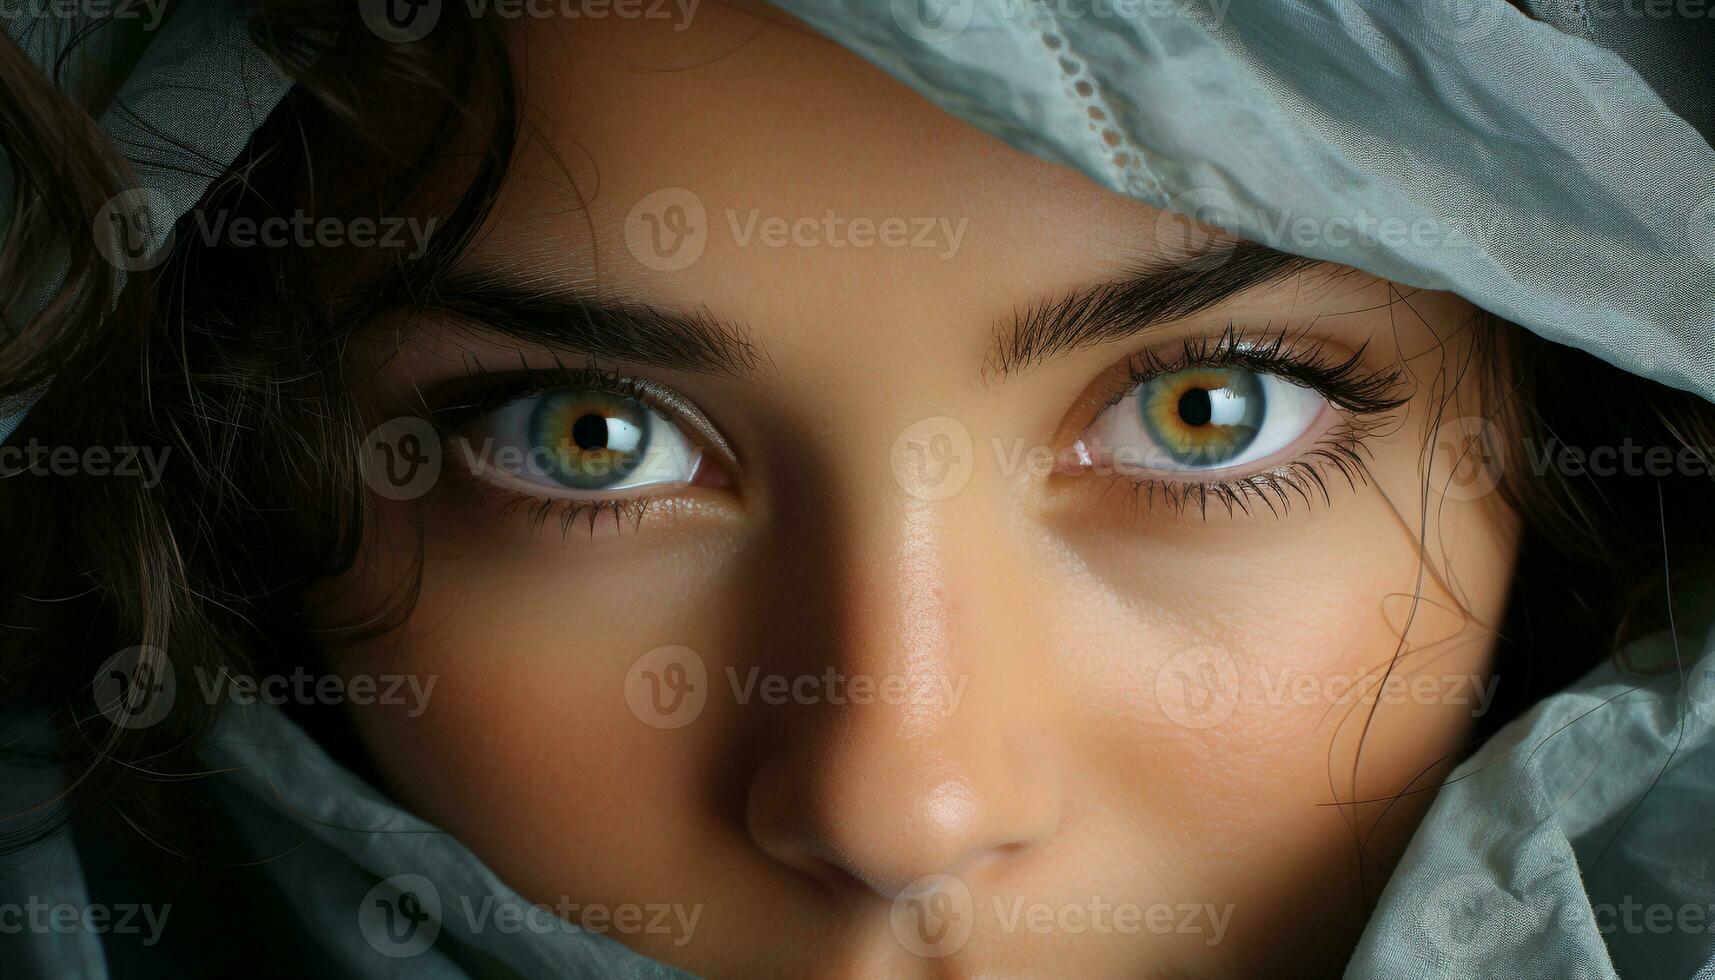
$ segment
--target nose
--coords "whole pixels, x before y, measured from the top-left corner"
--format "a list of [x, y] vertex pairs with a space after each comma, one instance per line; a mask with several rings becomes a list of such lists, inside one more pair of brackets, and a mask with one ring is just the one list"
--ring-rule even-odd
[[818, 577], [830, 592], [831, 628], [824, 635], [824, 654], [813, 668], [845, 681], [851, 696], [796, 706], [750, 781], [746, 814], [752, 841], [771, 857], [837, 891], [854, 887], [893, 900], [928, 875], [955, 875], [965, 879], [1000, 873], [1049, 841], [1060, 821], [1061, 793], [1039, 660], [1031, 658], [1032, 637], [1043, 638], [1033, 621], [1029, 582], [997, 557], [990, 527], [955, 527], [955, 513], [923, 501], [905, 501], [882, 519], [867, 514], [863, 529], [830, 544], [836, 573]]

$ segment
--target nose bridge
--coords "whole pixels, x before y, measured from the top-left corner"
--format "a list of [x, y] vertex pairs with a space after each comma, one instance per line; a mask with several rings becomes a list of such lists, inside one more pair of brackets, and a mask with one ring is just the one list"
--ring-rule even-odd
[[822, 657], [855, 693], [861, 681], [870, 697], [811, 706], [797, 711], [784, 741], [751, 788], [751, 831], [765, 852], [828, 883], [858, 883], [879, 894], [894, 897], [924, 875], [957, 874], [1025, 850], [1051, 835], [1060, 813], [1057, 776], [1036, 705], [1019, 693], [1030, 690], [1028, 660], [1018, 655], [1033, 634], [1029, 609], [1015, 604], [1001, 612], [983, 601], [1000, 571], [975, 499], [962, 512], [957, 504], [901, 496], [871, 498], [830, 537], [828, 588], [834, 589]]

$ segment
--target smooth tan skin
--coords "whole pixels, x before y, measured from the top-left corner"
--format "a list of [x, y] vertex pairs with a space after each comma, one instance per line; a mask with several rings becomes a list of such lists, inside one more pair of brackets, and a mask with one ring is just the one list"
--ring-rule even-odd
[[[1514, 555], [1513, 520], [1494, 497], [1443, 496], [1449, 454], [1423, 451], [1437, 421], [1475, 413], [1465, 389], [1443, 406], [1436, 379], [1470, 360], [1465, 302], [1324, 268], [1271, 285], [1144, 336], [1082, 350], [1010, 377], [984, 371], [998, 326], [1041, 298], [1112, 277], [1158, 249], [1159, 213], [1009, 147], [946, 115], [854, 56], [806, 31], [708, 3], [685, 32], [645, 20], [526, 24], [517, 39], [531, 118], [546, 145], [529, 144], [470, 269], [505, 270], [677, 308], [702, 307], [745, 329], [767, 360], [757, 381], [612, 365], [674, 388], [703, 409], [739, 455], [731, 488], [692, 488], [653, 505], [635, 527], [607, 518], [567, 534], [460, 488], [455, 466], [420, 502], [378, 502], [367, 565], [323, 590], [315, 613], [331, 626], [387, 601], [423, 540], [422, 594], [401, 631], [334, 652], [341, 673], [404, 671], [438, 678], [427, 711], [358, 707], [352, 717], [392, 789], [411, 808], [459, 837], [532, 901], [701, 906], [693, 935], [609, 934], [650, 955], [709, 976], [1238, 976], [1338, 970], [1428, 797], [1432, 787], [1473, 722], [1468, 675], [1486, 678]], [[1147, 508], [1106, 479], [1004, 467], [991, 445], [1061, 448], [1094, 419], [1089, 397], [1130, 354], [1225, 327], [1294, 327], [1377, 368], [1401, 364], [1415, 383], [1412, 403], [1367, 440], [1370, 481], [1354, 490], [1330, 473], [1330, 500], [1247, 516]], [[397, 357], [358, 354], [356, 391], [376, 420], [413, 413], [413, 392], [460, 373], [472, 357], [491, 369], [552, 364], [554, 352], [414, 323]], [[726, 209], [740, 215], [968, 218], [959, 249], [737, 246]], [[737, 703], [725, 671], [962, 682], [957, 710], [916, 704]], [[681, 272], [644, 269], [626, 248], [623, 223], [636, 202], [665, 187], [692, 190], [713, 224], [702, 258]], [[708, 704], [690, 725], [664, 730], [641, 722], [625, 697], [628, 671], [649, 650], [689, 646], [708, 670]], [[944, 500], [914, 496], [896, 474], [894, 440], [921, 420], [947, 417], [969, 431], [976, 456], [967, 484]], [[968, 938], [946, 956], [921, 956], [907, 936], [914, 882], [951, 874], [968, 892]], [[1320, 694], [1279, 696], [1281, 678], [1313, 686], [1388, 669], [1425, 680], [1434, 696], [1371, 708]], [[1089, 905], [1198, 906], [1226, 917], [1217, 942], [1210, 913], [1167, 913], [1170, 932], [1066, 927]], [[1184, 671], [1206, 661], [1230, 666], [1223, 721], [1199, 728]], [[1019, 900], [1050, 909], [1047, 931], [1006, 923]], [[391, 354], [396, 324], [375, 342]]]

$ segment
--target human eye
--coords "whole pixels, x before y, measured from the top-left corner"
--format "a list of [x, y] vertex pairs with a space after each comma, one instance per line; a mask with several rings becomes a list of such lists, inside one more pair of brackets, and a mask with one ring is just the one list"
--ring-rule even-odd
[[539, 518], [556, 512], [567, 526], [580, 515], [587, 515], [592, 525], [598, 512], [638, 516], [649, 502], [681, 494], [694, 487], [730, 487], [730, 449], [700, 409], [678, 393], [659, 384], [596, 369], [558, 369], [492, 374], [478, 372], [450, 386], [449, 405], [436, 412], [452, 456], [473, 481], [516, 502], [531, 505]]
[[1104, 406], [1071, 447], [1069, 472], [1101, 474], [1128, 481], [1150, 501], [1206, 512], [1211, 498], [1230, 512], [1260, 503], [1278, 515], [1289, 509], [1293, 500], [1328, 499], [1327, 474], [1331, 471], [1354, 487], [1367, 477], [1363, 440], [1393, 410], [1406, 403], [1400, 370], [1366, 368], [1361, 351], [1343, 356], [1330, 352], [1326, 344], [1284, 334], [1247, 338], [1233, 327], [1218, 338], [1192, 338], [1173, 350], [1148, 352], [1127, 361]]

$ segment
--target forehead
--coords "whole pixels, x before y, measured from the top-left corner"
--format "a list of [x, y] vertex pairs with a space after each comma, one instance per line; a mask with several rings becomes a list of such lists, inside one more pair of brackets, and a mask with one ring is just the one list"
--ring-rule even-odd
[[[821, 365], [840, 358], [896, 358], [903, 352], [932, 361], [973, 367], [982, 361], [998, 321], [1065, 288], [1115, 276], [1166, 251], [1207, 244], [1209, 234], [1137, 201], [1107, 191], [1078, 173], [1023, 153], [951, 117], [855, 55], [783, 17], [706, 2], [684, 19], [518, 20], [510, 40], [523, 97], [526, 135], [494, 218], [465, 266], [548, 287], [575, 287], [611, 298], [706, 310], [746, 326], [784, 366], [800, 351]], [[1238, 299], [1277, 323], [1301, 306], [1373, 309], [1386, 303], [1386, 288], [1367, 277], [1307, 299], [1289, 282]]]
[[[522, 21], [514, 30], [514, 52], [525, 93], [527, 122], [533, 130], [509, 183], [505, 211], [481, 258], [530, 254], [538, 264], [590, 276], [603, 253], [602, 281], [619, 287], [645, 284], [660, 296], [709, 302], [734, 294], [727, 274], [743, 266], [750, 289], [803, 284], [804, 276], [839, 268], [845, 276], [887, 275], [896, 290], [948, 286], [949, 273], [1027, 257], [1032, 266], [1087, 271], [1090, 250], [1136, 247], [1147, 234], [1154, 210], [1100, 190], [1080, 175], [1019, 152], [940, 111], [853, 54], [802, 28], [707, 2], [684, 29], [653, 20]], [[670, 189], [683, 189], [707, 214], [706, 242], [696, 263], [670, 272], [635, 261], [623, 238], [626, 218], [651, 195], [671, 206]], [[955, 246], [944, 229], [965, 229]], [[663, 232], [679, 225], [675, 216], [661, 222]]]

